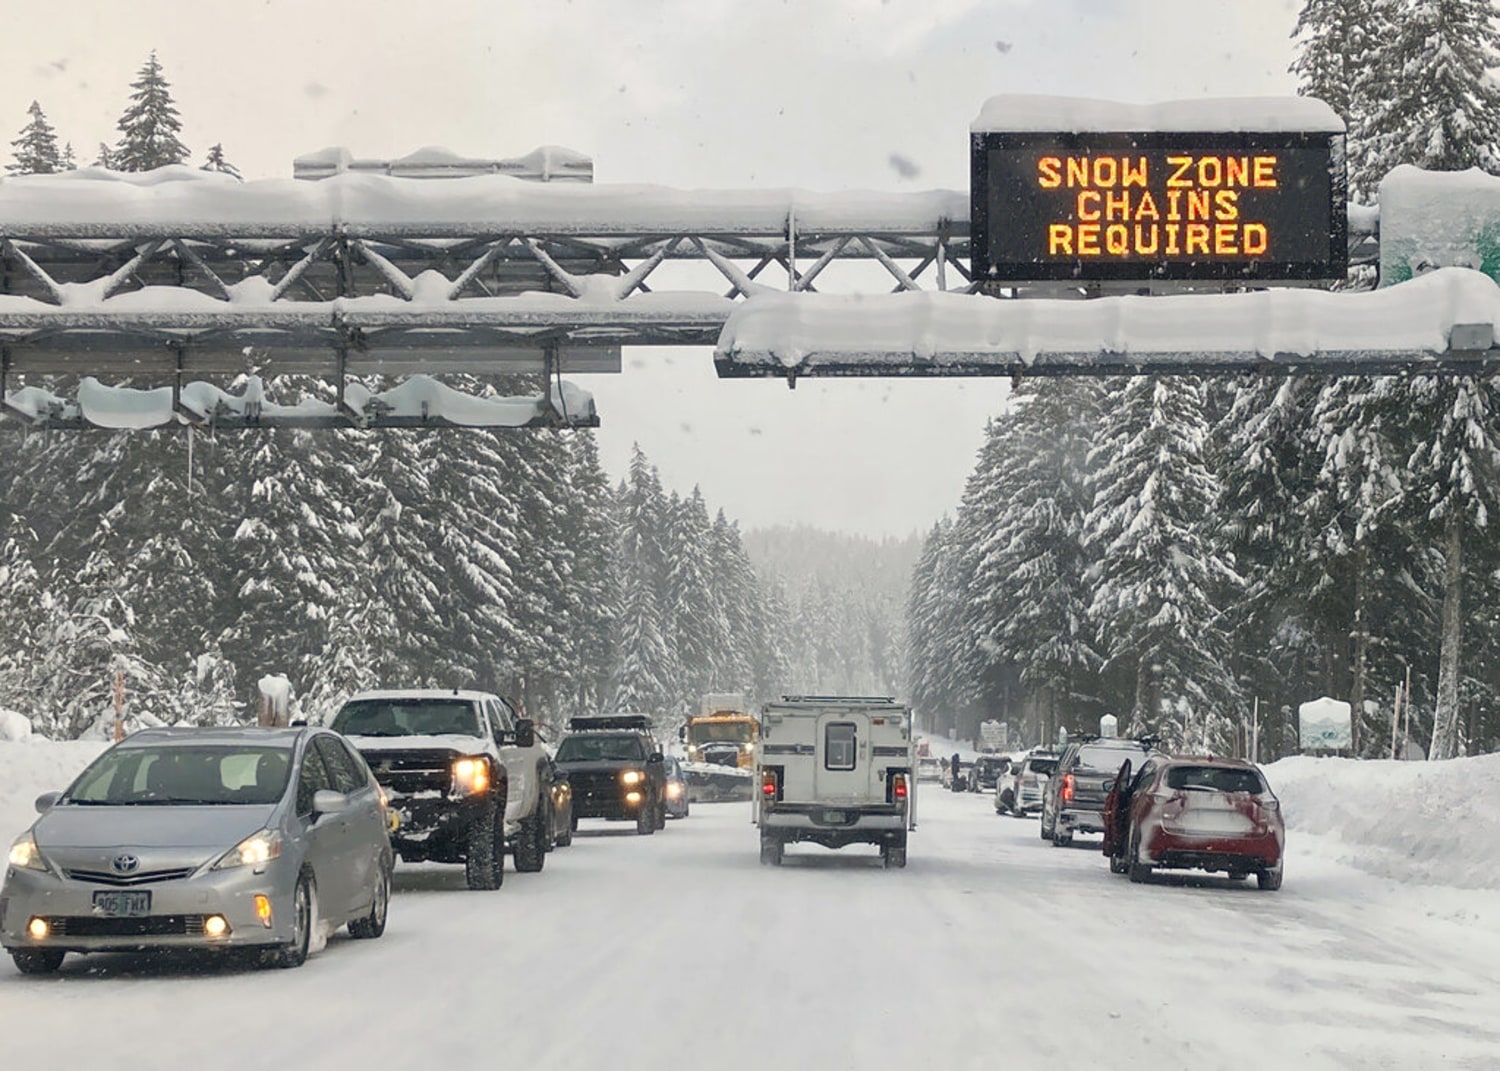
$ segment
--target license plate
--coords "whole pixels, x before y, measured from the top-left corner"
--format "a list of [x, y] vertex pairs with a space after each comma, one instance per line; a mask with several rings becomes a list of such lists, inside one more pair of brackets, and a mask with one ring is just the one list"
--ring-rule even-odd
[[151, 901], [151, 891], [98, 891], [93, 894], [93, 905], [95, 913], [108, 917], [129, 917], [142, 916], [149, 913]]
[[825, 810], [822, 814], [822, 820], [826, 823], [842, 824], [845, 820], [845, 813], [841, 811]]

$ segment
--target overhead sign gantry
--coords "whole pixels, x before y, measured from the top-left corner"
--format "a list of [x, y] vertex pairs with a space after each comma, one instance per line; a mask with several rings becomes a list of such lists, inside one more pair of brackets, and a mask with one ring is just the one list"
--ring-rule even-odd
[[[588, 158], [563, 153], [482, 162], [433, 151], [389, 163], [327, 152], [303, 159], [299, 172], [322, 180], [243, 182], [182, 167], [128, 176], [99, 170], [0, 180], [0, 412], [38, 425], [141, 427], [171, 423], [537, 426], [595, 424], [591, 398], [561, 384], [565, 373], [618, 370], [621, 346], [712, 346], [722, 376], [1070, 374], [1472, 370], [1490, 363], [1495, 330], [1481, 281], [1459, 283], [1458, 316], [1371, 334], [1405, 299], [1375, 296], [1356, 313], [1347, 293], [1309, 304], [1235, 291], [1340, 280], [1348, 246], [1374, 237], [1375, 211], [1344, 205], [1340, 124], [1322, 104], [1304, 99], [1196, 102], [1138, 108], [1052, 98], [995, 98], [974, 123], [975, 179], [971, 192], [680, 191], [657, 186], [594, 186]], [[550, 389], [522, 399], [465, 398], [430, 377], [444, 373], [546, 373]], [[335, 387], [332, 403], [274, 405], [275, 381], [285, 375], [317, 376]], [[1431, 250], [1423, 240], [1391, 276], [1483, 258]], [[53, 376], [83, 381], [71, 394], [58, 393]], [[1118, 306], [1077, 299], [1122, 293]]]

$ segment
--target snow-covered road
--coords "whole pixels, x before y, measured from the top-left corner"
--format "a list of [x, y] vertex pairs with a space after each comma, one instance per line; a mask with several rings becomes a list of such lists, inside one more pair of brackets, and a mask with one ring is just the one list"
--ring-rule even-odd
[[141, 956], [70, 957], [59, 977], [31, 980], [0, 962], [0, 1068], [133, 1065], [166, 1068], [652, 1068], [1002, 1068], [1042, 1066], [1041, 1057], [1064, 1052], [1067, 1068], [1500, 1068], [1500, 939], [1496, 893], [1398, 885], [1324, 861], [1312, 839], [1292, 836], [1285, 889], [1273, 895], [1219, 879], [1168, 879], [1139, 887], [1109, 873], [1092, 837], [1060, 850], [1039, 840], [1036, 822], [995, 816], [988, 797], [928, 791], [906, 871], [881, 870], [874, 850], [792, 847], [781, 870], [760, 867], [746, 804], [695, 805], [692, 816], [647, 839], [623, 825], [586, 821], [573, 847], [553, 853], [542, 875], [508, 874], [499, 893], [465, 892], [460, 867], [401, 867], [387, 936], [375, 944], [336, 938], [300, 971], [251, 971], [194, 958], [164, 963]]

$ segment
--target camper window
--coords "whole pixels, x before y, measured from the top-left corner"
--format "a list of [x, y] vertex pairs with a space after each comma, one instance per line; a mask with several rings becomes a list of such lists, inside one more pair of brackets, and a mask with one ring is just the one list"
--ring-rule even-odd
[[856, 763], [856, 726], [852, 723], [829, 723], [825, 730], [825, 768], [832, 770], [854, 770]]

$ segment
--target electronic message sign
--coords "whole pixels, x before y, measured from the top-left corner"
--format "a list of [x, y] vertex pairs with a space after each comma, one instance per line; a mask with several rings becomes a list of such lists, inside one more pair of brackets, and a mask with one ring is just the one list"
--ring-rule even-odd
[[975, 282], [1212, 280], [1250, 281], [1343, 279], [1347, 261], [1347, 214], [1342, 135], [1325, 131], [1189, 132], [1170, 131], [1058, 133], [990, 130], [972, 134], [971, 177], [971, 251]]

